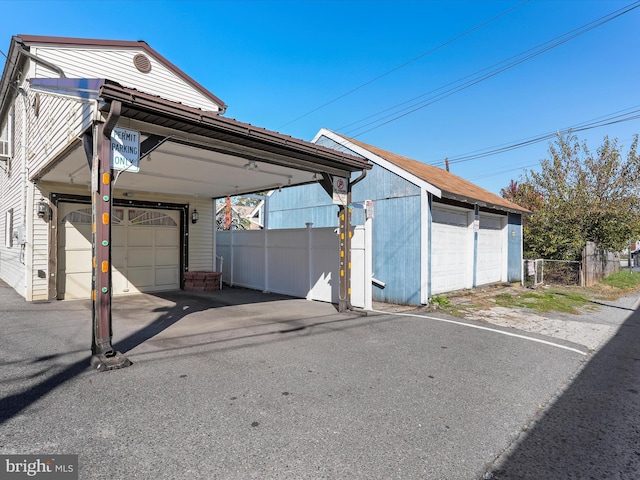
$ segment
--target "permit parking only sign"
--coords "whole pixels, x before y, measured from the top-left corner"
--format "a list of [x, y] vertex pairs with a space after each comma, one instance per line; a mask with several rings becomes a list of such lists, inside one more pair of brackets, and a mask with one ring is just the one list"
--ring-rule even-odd
[[115, 170], [125, 171], [135, 173], [139, 171], [140, 145], [140, 132], [123, 128], [115, 127], [111, 134], [111, 168]]

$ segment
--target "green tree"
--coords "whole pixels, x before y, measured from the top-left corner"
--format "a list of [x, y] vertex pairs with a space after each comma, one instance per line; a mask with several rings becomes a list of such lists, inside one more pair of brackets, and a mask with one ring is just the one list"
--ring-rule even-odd
[[586, 142], [580, 142], [576, 136], [560, 136], [549, 148], [549, 158], [541, 160], [540, 171], [527, 171], [519, 183], [513, 181], [501, 191], [502, 196], [532, 211], [531, 215], [526, 218], [523, 228], [525, 256], [553, 259], [578, 259], [587, 241], [593, 241], [601, 247], [611, 251], [621, 251], [630, 239], [635, 238], [640, 234], [640, 158], [637, 153], [638, 141], [637, 134], [625, 156], [617, 141], [605, 137], [602, 145], [594, 153], [588, 148]]

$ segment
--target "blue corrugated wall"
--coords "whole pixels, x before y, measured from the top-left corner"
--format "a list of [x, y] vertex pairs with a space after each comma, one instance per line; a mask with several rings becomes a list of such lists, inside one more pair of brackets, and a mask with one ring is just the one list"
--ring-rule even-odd
[[[377, 279], [384, 281], [387, 286], [383, 289], [373, 286], [373, 300], [385, 302], [416, 305], [420, 305], [420, 192], [419, 188], [397, 175], [374, 164], [373, 170], [368, 171], [364, 180], [354, 186], [352, 194], [352, 202], [361, 202], [367, 199], [374, 200], [373, 239], [373, 271]], [[306, 222], [312, 222], [314, 227], [338, 226], [338, 207], [332, 204], [332, 199], [319, 184], [287, 188], [273, 193], [269, 201], [269, 228], [304, 228]], [[363, 209], [354, 209], [352, 219], [354, 225], [364, 223]], [[333, 148], [332, 142], [322, 142], [317, 142]], [[357, 178], [361, 173], [355, 173], [351, 179]]]

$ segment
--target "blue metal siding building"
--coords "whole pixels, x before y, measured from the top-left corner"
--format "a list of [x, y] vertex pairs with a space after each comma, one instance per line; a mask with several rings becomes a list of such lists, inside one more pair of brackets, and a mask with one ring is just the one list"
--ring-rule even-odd
[[[374, 200], [375, 215], [373, 219], [373, 275], [388, 285], [383, 289], [374, 286], [373, 300], [383, 302], [420, 305], [420, 264], [421, 260], [420, 243], [421, 228], [420, 223], [420, 189], [401, 177], [374, 164], [363, 181], [354, 186], [352, 194], [352, 202], [362, 202], [367, 199]], [[270, 229], [295, 228], [304, 228], [307, 222], [312, 222], [314, 227], [338, 226], [338, 208], [320, 185], [311, 184], [305, 186], [286, 188], [280, 192], [274, 191], [269, 199], [268, 224]], [[363, 209], [353, 209], [352, 221], [353, 225], [364, 224]]]
[[[522, 244], [521, 213], [518, 206], [505, 201], [494, 195], [449, 173], [381, 150], [337, 135], [327, 130], [321, 130], [314, 142], [320, 145], [369, 159], [374, 165], [364, 179], [352, 188], [352, 203], [374, 200], [373, 237], [373, 276], [386, 283], [385, 288], [373, 287], [373, 300], [399, 304], [420, 305], [431, 296], [432, 215], [433, 207], [456, 208], [460, 211], [476, 212], [476, 221], [482, 214], [501, 218], [505, 227], [504, 252], [500, 262], [504, 267], [503, 281], [521, 281]], [[338, 227], [338, 207], [332, 203], [332, 199], [318, 183], [273, 191], [268, 200], [268, 228], [303, 228], [310, 221], [314, 227]], [[467, 228], [461, 226], [461, 231], [469, 233], [470, 247], [473, 251], [472, 259], [476, 259], [478, 252], [477, 233], [470, 222]], [[363, 209], [353, 208], [352, 225], [364, 224]], [[475, 287], [477, 262], [473, 260], [467, 288]], [[403, 169], [419, 163], [420, 168], [429, 168], [429, 178], [418, 169], [415, 174]], [[467, 197], [470, 193], [483, 198], [479, 200]], [[459, 245], [448, 245], [453, 254]], [[431, 177], [441, 181], [441, 185], [431, 182]], [[355, 180], [360, 174], [354, 173], [351, 180]], [[496, 202], [496, 208], [490, 202]]]

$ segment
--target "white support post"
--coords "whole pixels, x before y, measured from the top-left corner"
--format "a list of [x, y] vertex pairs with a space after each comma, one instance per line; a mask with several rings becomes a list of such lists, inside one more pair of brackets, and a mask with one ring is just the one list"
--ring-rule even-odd
[[308, 292], [306, 298], [308, 300], [314, 300], [312, 291], [314, 286], [313, 277], [313, 247], [312, 230], [313, 222], [306, 222], [307, 234], [307, 256], [308, 260], [307, 264], [308, 274]]
[[268, 230], [263, 228], [263, 249], [264, 253], [263, 258], [264, 256], [264, 279], [263, 284], [264, 288], [263, 292], [268, 294], [269, 290], [269, 253], [268, 234]]
[[234, 229], [232, 225], [230, 228], [230, 263], [229, 267], [230, 275], [230, 286], [233, 287], [234, 283], [234, 269], [235, 271], [234, 254], [235, 249], [234, 240]]
[[373, 310], [372, 299], [372, 279], [373, 275], [372, 266], [373, 235], [372, 228], [373, 230], [372, 218], [368, 215], [366, 215], [364, 236], [364, 306], [364, 310]]

